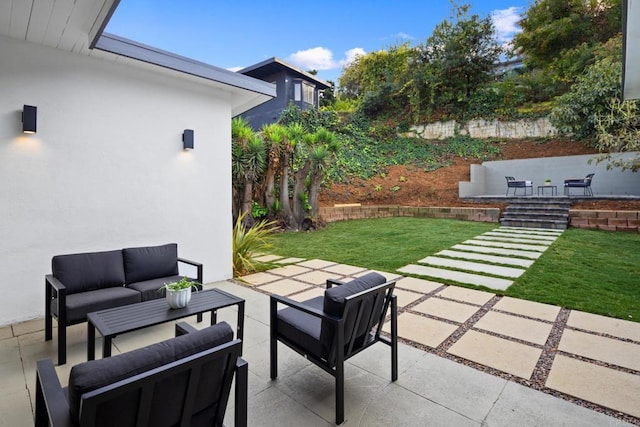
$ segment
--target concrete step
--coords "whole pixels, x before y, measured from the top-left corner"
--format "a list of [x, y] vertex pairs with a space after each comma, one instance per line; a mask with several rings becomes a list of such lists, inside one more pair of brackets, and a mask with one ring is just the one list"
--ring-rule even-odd
[[514, 283], [512, 280], [505, 279], [481, 275], [444, 269], [421, 265], [410, 264], [397, 270], [399, 273], [410, 274], [454, 281], [459, 283], [468, 284], [485, 287], [498, 290], [505, 290]]

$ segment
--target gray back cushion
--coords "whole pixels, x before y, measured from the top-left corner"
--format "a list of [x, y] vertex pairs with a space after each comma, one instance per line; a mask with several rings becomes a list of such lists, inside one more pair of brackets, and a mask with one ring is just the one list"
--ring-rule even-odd
[[[343, 285], [335, 286], [326, 290], [323, 305], [323, 311], [334, 316], [342, 317], [344, 310], [346, 297], [375, 287], [380, 285], [386, 283], [386, 278], [378, 273], [372, 272]], [[326, 350], [330, 350], [334, 335], [334, 329], [329, 323], [323, 321], [320, 337], [322, 343]], [[345, 320], [345, 333], [347, 334], [354, 328], [355, 324], [356, 310], [350, 312], [348, 316]], [[369, 299], [364, 301], [365, 307], [365, 311], [370, 313], [373, 308], [372, 305], [373, 296]], [[358, 335], [369, 331], [359, 330], [367, 325], [359, 325]], [[374, 307], [381, 310], [381, 307]]]
[[69, 294], [82, 292], [111, 287], [122, 286], [125, 282], [122, 252], [120, 249], [112, 251], [85, 253], [54, 256], [52, 260], [52, 274], [65, 285]]
[[[210, 327], [142, 348], [111, 357], [87, 362], [72, 367], [69, 377], [68, 389], [69, 403], [72, 418], [77, 422], [79, 421], [81, 396], [86, 393], [131, 377], [233, 340], [233, 330], [225, 321]], [[138, 402], [137, 392], [122, 395], [115, 401], [104, 404], [105, 412], [100, 418], [101, 424], [123, 426], [130, 422], [131, 414], [135, 412]], [[165, 380], [167, 387], [159, 386], [155, 389], [153, 402], [164, 402], [164, 404], [154, 404], [154, 416], [164, 417], [164, 421], [169, 417], [179, 417], [180, 405], [175, 405], [175, 398], [180, 395], [178, 389], [185, 387], [181, 378], [173, 382], [169, 379]], [[166, 425], [171, 425], [170, 421], [162, 423]]]
[[123, 249], [123, 256], [126, 284], [164, 277], [178, 275], [177, 244], [172, 243], [158, 246], [127, 248]]

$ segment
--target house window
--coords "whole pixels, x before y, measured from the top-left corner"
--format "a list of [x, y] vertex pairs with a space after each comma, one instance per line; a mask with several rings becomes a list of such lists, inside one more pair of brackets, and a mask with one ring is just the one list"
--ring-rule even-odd
[[303, 83], [303, 102], [316, 105], [315, 104], [315, 87], [306, 83]]
[[295, 82], [294, 85], [294, 101], [298, 101], [297, 102], [301, 101], [302, 97], [302, 91], [301, 86], [302, 86], [300, 82]]

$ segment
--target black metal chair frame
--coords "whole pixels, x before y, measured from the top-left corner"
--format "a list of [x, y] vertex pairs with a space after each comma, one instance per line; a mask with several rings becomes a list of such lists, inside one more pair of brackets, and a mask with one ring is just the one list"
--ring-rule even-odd
[[570, 188], [583, 188], [583, 194], [587, 196], [594, 196], [591, 187], [591, 183], [592, 179], [595, 174], [590, 172], [585, 178], [575, 179], [564, 179], [564, 195], [570, 195]]
[[[193, 406], [202, 366], [212, 360], [217, 359], [227, 361], [224, 370], [224, 387], [215, 416], [215, 426], [222, 426], [226, 405], [235, 373], [235, 395], [234, 422], [236, 426], [247, 426], [248, 374], [248, 364], [240, 357], [242, 342], [237, 339], [221, 345], [103, 387], [82, 395], [80, 421], [79, 426], [95, 426], [96, 411], [100, 404], [123, 394], [138, 390], [141, 396], [137, 416], [137, 427], [149, 426], [149, 417], [155, 384], [165, 379], [189, 371], [189, 383], [184, 401], [175, 400], [182, 408], [181, 426], [187, 426], [193, 414]], [[37, 362], [36, 382], [35, 427], [54, 426], [76, 426], [71, 417], [65, 390], [62, 388], [51, 359], [44, 359]], [[176, 336], [196, 330], [191, 325], [183, 322], [176, 324]]]
[[[86, 318], [73, 322], [67, 321], [66, 304], [67, 291], [65, 285], [52, 274], [45, 275], [45, 341], [52, 340], [53, 334], [53, 318], [56, 319], [58, 326], [58, 365], [62, 365], [66, 363], [66, 327], [86, 322]], [[203, 284], [203, 264], [183, 258], [178, 258], [178, 262], [180, 262], [197, 267], [197, 281]], [[52, 312], [51, 304], [54, 299], [56, 300], [57, 312], [57, 316]], [[198, 322], [202, 322], [202, 314], [197, 315]]]
[[511, 176], [506, 176], [507, 186], [506, 196], [510, 195], [509, 194], [509, 189], [512, 188], [514, 189], [514, 196], [515, 196], [518, 188], [524, 188], [525, 197], [527, 194], [527, 188], [531, 188], [531, 195], [533, 195], [533, 183], [531, 180], [530, 185], [527, 185], [527, 182], [523, 180], [515, 180], [515, 178]]
[[[397, 300], [393, 292], [395, 281], [389, 281], [383, 284], [345, 298], [344, 311], [342, 317], [332, 316], [322, 311], [285, 297], [272, 295], [270, 302], [270, 372], [272, 380], [277, 378], [277, 341], [281, 342], [307, 359], [334, 377], [336, 386], [336, 424], [341, 424], [344, 420], [344, 362], [377, 342], [381, 342], [391, 347], [391, 363], [392, 381], [396, 381], [398, 377], [397, 354]], [[278, 303], [295, 308], [332, 324], [335, 329], [331, 350], [344, 349], [344, 351], [330, 351], [329, 354], [335, 353], [335, 363], [331, 363], [331, 356], [325, 360], [310, 354], [296, 343], [278, 334], [277, 325], [277, 307]], [[384, 298], [382, 313], [364, 313], [364, 306], [363, 301], [371, 296], [375, 298], [371, 306], [375, 308], [378, 298]], [[377, 324], [375, 334], [368, 333], [367, 339], [355, 346], [355, 335], [361, 322], [366, 322], [369, 332]], [[391, 329], [390, 338], [380, 335], [389, 307], [391, 311], [390, 316]], [[345, 330], [345, 320], [348, 314], [354, 309], [357, 314], [352, 330]], [[335, 280], [327, 280], [327, 289], [334, 285], [342, 285], [345, 283]], [[345, 349], [345, 342], [350, 342], [349, 346]]]

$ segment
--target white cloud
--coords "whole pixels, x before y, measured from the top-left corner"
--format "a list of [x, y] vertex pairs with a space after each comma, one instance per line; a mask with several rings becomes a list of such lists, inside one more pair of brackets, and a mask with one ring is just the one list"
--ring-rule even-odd
[[513, 6], [506, 9], [494, 10], [491, 14], [492, 20], [496, 31], [497, 39], [502, 42], [511, 40], [515, 34], [521, 32], [521, 28], [517, 24], [522, 18], [520, 15], [522, 8]]
[[287, 61], [305, 70], [315, 69], [316, 70], [329, 70], [339, 68], [349, 64], [359, 55], [364, 55], [366, 52], [361, 48], [354, 48], [345, 52], [345, 58], [340, 60], [334, 60], [332, 51], [323, 47], [316, 47], [305, 50], [295, 52], [287, 57]]
[[404, 40], [413, 40], [416, 38], [404, 32], [400, 32], [396, 34], [395, 33], [394, 38]]

